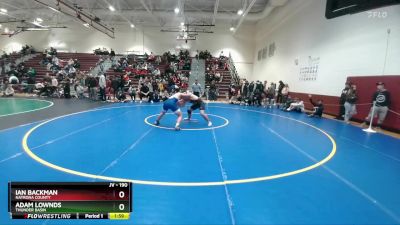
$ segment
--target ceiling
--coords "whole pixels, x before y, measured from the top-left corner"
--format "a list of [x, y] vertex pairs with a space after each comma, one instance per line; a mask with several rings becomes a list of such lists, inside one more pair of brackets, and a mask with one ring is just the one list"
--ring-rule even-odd
[[[6, 14], [0, 12], [0, 23], [9, 27], [18, 26], [9, 21], [19, 21], [24, 20], [31, 23], [37, 18], [43, 19], [43, 24], [53, 26], [62, 26], [72, 21], [76, 21], [76, 14], [73, 10], [77, 10], [83, 13], [89, 14], [99, 18], [102, 23], [110, 27], [115, 27], [134, 24], [137, 27], [159, 27], [161, 28], [177, 26], [182, 23], [189, 24], [223, 24], [236, 27], [243, 23], [254, 23], [261, 19], [265, 18], [274, 8], [285, 4], [287, 0], [36, 0], [0, 0], [0, 7], [7, 10]], [[69, 16], [63, 13], [53, 11], [48, 6], [58, 9], [57, 2], [60, 1], [64, 2], [74, 8]], [[238, 15], [239, 8], [243, 10], [243, 15]], [[174, 12], [175, 8], [180, 8], [179, 14]], [[116, 11], [110, 11], [109, 6], [113, 6]], [[43, 4], [36, 2], [41, 1]]]

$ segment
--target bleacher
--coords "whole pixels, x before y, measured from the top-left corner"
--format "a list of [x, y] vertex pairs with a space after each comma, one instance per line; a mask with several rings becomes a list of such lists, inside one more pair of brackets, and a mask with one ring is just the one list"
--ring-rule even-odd
[[[64, 61], [66, 61], [61, 64], [65, 65], [69, 59], [78, 59], [80, 63], [81, 67], [80, 68], [81, 71], [90, 71], [91, 68], [95, 67], [100, 57], [96, 55], [87, 53], [58, 53], [57, 56], [59, 59]], [[40, 61], [42, 60], [42, 54], [40, 54], [25, 62], [25, 67], [27, 68], [31, 67], [35, 69], [37, 72], [36, 78], [36, 82], [41, 82], [46, 73], [52, 73], [44, 66], [40, 65]]]
[[65, 61], [65, 63], [70, 59], [78, 59], [78, 62], [79, 60], [81, 66], [80, 69], [82, 71], [90, 71], [91, 68], [95, 67], [97, 62], [99, 61], [100, 57], [99, 55], [96, 55], [88, 53], [58, 53], [57, 56], [60, 59]]
[[[223, 78], [222, 81], [223, 82], [216, 82], [219, 92], [218, 94], [218, 98], [225, 98], [226, 95], [229, 91], [229, 87], [232, 81], [232, 77], [230, 72], [231, 71], [219, 68], [215, 70], [215, 73], [219, 72]], [[213, 58], [210, 60], [206, 60], [206, 68], [210, 66], [212, 63], [213, 62], [217, 62], [220, 60], [217, 58]], [[206, 85], [210, 85], [210, 83], [206, 81]]]
[[10, 54], [9, 54], [7, 58], [2, 56], [1, 55], [1, 60], [6, 63], [10, 63], [9, 62], [12, 64], [15, 64], [17, 60], [22, 58], [23, 56], [23, 55], [19, 53], [14, 52]]
[[21, 59], [19, 58], [23, 57], [23, 55], [19, 53], [12, 53], [9, 55], [9, 59], [11, 63], [15, 63], [17, 59]]
[[[93, 54], [87, 53], [64, 53], [60, 52], [56, 55], [60, 60], [62, 65], [66, 65], [66, 64], [69, 59], [78, 59], [81, 65], [80, 70], [85, 72], [89, 71], [95, 67], [99, 60], [101, 56]], [[36, 82], [42, 82], [44, 77], [47, 73], [51, 74], [51, 71], [46, 69], [48, 67], [40, 65], [43, 55], [40, 53], [30, 59], [24, 62], [26, 68], [31, 67], [35, 69], [37, 73], [36, 78]], [[229, 87], [232, 81], [232, 77], [230, 71], [222, 68], [218, 68], [213, 72], [219, 72], [223, 77], [222, 82], [216, 82], [219, 91], [218, 98], [225, 98], [225, 97], [229, 90]], [[138, 86], [139, 79], [137, 75], [145, 75], [146, 71], [134, 70], [129, 76], [131, 81], [134, 86]], [[121, 72], [114, 71], [113, 67], [106, 70], [106, 78], [112, 79], [117, 76], [121, 76], [125, 74], [125, 71]], [[164, 62], [157, 66], [160, 70], [161, 74], [164, 74], [169, 65], [168, 63]], [[212, 61], [205, 61], [206, 67], [213, 62], [217, 62], [220, 60], [217, 58], [212, 58]], [[12, 59], [15, 60], [23, 55], [20, 54], [11, 54]], [[177, 70], [177, 72], [189, 72], [192, 70]], [[151, 61], [147, 61], [148, 63], [152, 63]], [[188, 83], [189, 87], [192, 84]], [[133, 64], [130, 61], [129, 64]], [[210, 85], [207, 82], [206, 85]]]
[[49, 72], [45, 66], [41, 66], [40, 63], [41, 59], [42, 61], [42, 56], [43, 55], [39, 54], [38, 55], [29, 60], [25, 62], [24, 63], [26, 68], [30, 68], [31, 67], [35, 69], [37, 73], [36, 78], [36, 82], [41, 82], [46, 73]]
[[229, 91], [229, 87], [232, 81], [232, 78], [230, 72], [226, 70], [218, 70], [216, 71], [220, 72], [221, 76], [223, 76], [222, 82], [217, 84], [218, 86], [219, 92], [218, 97], [221, 98], [225, 98], [226, 95]]
[[[218, 83], [217, 81], [217, 85], [219, 90], [218, 98], [225, 98], [225, 97], [229, 90], [229, 87], [232, 81], [232, 77], [229, 70], [219, 69], [218, 69], [214, 72], [219, 72], [223, 77], [222, 82]], [[113, 71], [115, 70], [111, 68], [106, 71], [107, 78], [111, 79], [116, 76], [120, 76], [125, 74], [125, 72], [119, 72]], [[139, 79], [135, 76], [137, 75], [133, 73], [129, 76], [134, 86], [138, 86]], [[157, 67], [159, 68], [161, 73], [165, 73], [165, 71], [168, 65], [166, 64], [161, 64]], [[179, 70], [176, 72], [188, 72], [191, 70]], [[206, 61], [206, 67], [211, 63], [210, 61]], [[213, 60], [218, 60], [217, 58], [213, 58]], [[207, 82], [206, 85], [210, 85]], [[191, 85], [190, 83], [189, 86]]]
[[[125, 72], [120, 72], [116, 71], [115, 72], [113, 68], [109, 68], [106, 72], [106, 76], [111, 79], [117, 76], [120, 76], [125, 74]], [[137, 73], [134, 72], [129, 75], [131, 81], [134, 86], [138, 86], [139, 80], [137, 77], [137, 75], [139, 75], [138, 71]], [[164, 64], [161, 64], [157, 66], [159, 69], [161, 73], [161, 74], [165, 73], [166, 69], [168, 65]], [[144, 73], [141, 75], [145, 75]], [[148, 62], [150, 62], [149, 60]]]

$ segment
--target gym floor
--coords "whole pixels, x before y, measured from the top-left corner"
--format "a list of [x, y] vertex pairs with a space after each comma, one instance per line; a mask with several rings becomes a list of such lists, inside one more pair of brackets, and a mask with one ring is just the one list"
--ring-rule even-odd
[[[106, 104], [81, 100], [44, 100], [12, 98], [14, 99], [0, 99], [0, 187], [0, 224], [21, 224], [21, 221], [11, 220], [7, 212], [7, 181], [85, 181], [128, 180], [133, 182], [133, 210], [130, 221], [73, 221], [74, 224], [299, 224], [400, 224], [400, 140], [380, 133], [374, 134], [365, 133], [358, 127], [328, 119], [309, 118], [303, 114], [270, 109], [214, 103], [207, 104], [207, 110], [214, 126], [209, 128], [199, 114], [194, 114], [193, 120], [181, 123], [183, 130], [178, 132], [168, 129], [174, 126], [176, 117], [172, 114], [166, 115], [159, 128], [152, 125], [161, 108], [161, 104]], [[33, 220], [23, 224], [70, 224], [71, 221]]]

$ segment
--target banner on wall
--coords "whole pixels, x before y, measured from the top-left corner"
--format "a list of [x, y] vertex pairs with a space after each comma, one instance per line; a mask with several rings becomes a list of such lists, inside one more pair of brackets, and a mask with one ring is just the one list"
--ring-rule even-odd
[[307, 81], [305, 82], [312, 81], [316, 81], [318, 77], [318, 76], [320, 57], [313, 57], [309, 56], [306, 60], [303, 60], [299, 63], [297, 59], [295, 61], [296, 64], [300, 64], [299, 71], [299, 81]]

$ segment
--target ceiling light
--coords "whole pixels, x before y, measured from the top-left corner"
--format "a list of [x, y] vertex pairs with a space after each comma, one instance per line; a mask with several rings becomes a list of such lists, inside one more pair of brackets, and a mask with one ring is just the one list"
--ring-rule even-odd
[[43, 22], [43, 19], [39, 18], [36, 18], [36, 22], [40, 23]]
[[[39, 18], [38, 18], [31, 23], [34, 24], [35, 26], [42, 27], [46, 27], [42, 25], [41, 22], [44, 21]], [[41, 20], [38, 20], [39, 19]]]
[[181, 22], [180, 25], [183, 26], [186, 24], [183, 22]]
[[242, 15], [243, 14], [243, 10], [241, 9], [240, 8], [237, 12], [238, 15]]
[[1, 8], [0, 7], [0, 12], [5, 13], [9, 12], [6, 10], [8, 9]]
[[89, 23], [85, 23], [82, 25], [88, 28], [90, 27]]
[[30, 31], [47, 31], [50, 29], [48, 28], [28, 28], [25, 30]]
[[114, 12], [115, 10], [115, 8], [111, 5], [108, 7], [110, 11]]
[[230, 31], [233, 31], [231, 32], [235, 31], [235, 29], [232, 25], [232, 27], [230, 27]]
[[47, 7], [56, 12], [58, 12], [60, 11], [52, 7], [49, 6]]
[[7, 33], [9, 33], [9, 28], [7, 26], [5, 29], [4, 27], [4, 32]]
[[136, 26], [134, 24], [130, 24], [130, 27], [133, 28]]
[[180, 10], [177, 6], [174, 10], [175, 14], [177, 14], [181, 11]]
[[0, 24], [0, 29], [2, 26], [2, 24]]

